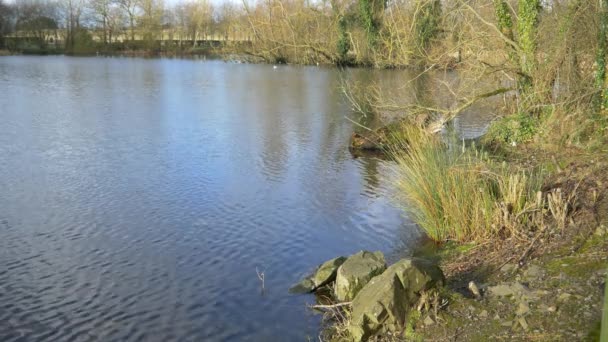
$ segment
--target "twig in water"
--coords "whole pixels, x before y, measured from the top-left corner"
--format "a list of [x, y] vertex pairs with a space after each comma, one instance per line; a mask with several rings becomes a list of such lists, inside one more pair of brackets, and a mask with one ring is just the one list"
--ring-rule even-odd
[[345, 306], [349, 306], [353, 303], [351, 302], [342, 302], [344, 303], [340, 303], [329, 305], [311, 305], [310, 308], [317, 309], [330, 309]]
[[257, 267], [256, 268], [256, 273], [261, 282], [261, 288], [263, 294], [265, 290], [265, 270], [260, 273]]

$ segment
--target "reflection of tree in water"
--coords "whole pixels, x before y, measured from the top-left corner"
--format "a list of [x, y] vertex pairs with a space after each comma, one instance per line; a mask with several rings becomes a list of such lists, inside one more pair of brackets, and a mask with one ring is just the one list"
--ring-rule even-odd
[[409, 82], [411, 91], [413, 95], [412, 102], [418, 103], [426, 107], [434, 107], [434, 95], [435, 95], [431, 86], [431, 79], [428, 73], [423, 73], [415, 77]]
[[[372, 100], [372, 105], [368, 106], [370, 110], [369, 115], [351, 113], [352, 120], [365, 127], [376, 128], [409, 115], [420, 123], [424, 118], [439, 116], [446, 111], [455, 109], [462, 104], [462, 100], [469, 93], [477, 94], [496, 86], [482, 82], [476, 82], [472, 84], [463, 80], [458, 72], [441, 70], [425, 71], [403, 70], [357, 70], [343, 73], [343, 77], [349, 84], [348, 88], [350, 97], [356, 100]], [[497, 95], [478, 102], [461, 112], [452, 124], [464, 137], [468, 138], [482, 135], [496, 115], [494, 108], [499, 107], [497, 101], [501, 99], [502, 95]], [[365, 129], [355, 125], [355, 132], [365, 135]], [[437, 108], [437, 112], [433, 112], [433, 108]]]
[[298, 96], [295, 92], [296, 87], [287, 86], [285, 87], [277, 87], [277, 81], [273, 74], [268, 77], [262, 77], [254, 86], [256, 90], [256, 102], [254, 105], [260, 108], [253, 110], [260, 115], [258, 116], [261, 130], [262, 150], [261, 162], [263, 170], [263, 174], [273, 180], [276, 180], [284, 175], [286, 171], [289, 152], [285, 135], [286, 131], [284, 121], [284, 115], [290, 114], [280, 112], [280, 108], [285, 108], [286, 102]]
[[[376, 128], [386, 124], [386, 120], [398, 119], [409, 113], [402, 112], [409, 106], [416, 104], [428, 107], [435, 107], [437, 98], [446, 98], [445, 94], [437, 94], [440, 89], [437, 75], [426, 72], [419, 72], [408, 70], [376, 70], [359, 69], [342, 73], [343, 80], [348, 83], [348, 91], [353, 100], [357, 101], [366, 114], [356, 112], [350, 113], [354, 120], [365, 127]], [[363, 128], [356, 127], [357, 132]]]
[[379, 168], [380, 160], [376, 158], [370, 157], [363, 157], [359, 159], [365, 171], [364, 175], [364, 179], [366, 183], [364, 188], [371, 190], [372, 193], [377, 194], [379, 193], [380, 181], [380, 177]]
[[[323, 127], [319, 147], [319, 152], [328, 151], [340, 151], [344, 152], [347, 145], [349, 136], [351, 132], [351, 128], [349, 124], [345, 124], [346, 120], [344, 116], [349, 114], [349, 107], [347, 103], [343, 101], [341, 92], [339, 88], [340, 85], [339, 80], [341, 75], [337, 73], [332, 75], [335, 82], [331, 82], [330, 88], [324, 108], [328, 112], [323, 115], [327, 118], [323, 121]], [[335, 169], [338, 170], [344, 166], [343, 160], [351, 158], [349, 153], [335, 153], [333, 158], [322, 158], [322, 163], [335, 163]], [[329, 165], [323, 165], [324, 168]]]

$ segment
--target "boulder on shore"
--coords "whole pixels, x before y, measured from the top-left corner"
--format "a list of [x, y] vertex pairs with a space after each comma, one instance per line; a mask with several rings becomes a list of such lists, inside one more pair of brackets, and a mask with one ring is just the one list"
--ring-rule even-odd
[[346, 257], [342, 256], [329, 260], [318, 266], [315, 272], [301, 281], [289, 289], [290, 293], [305, 293], [312, 292], [321, 287], [335, 281], [338, 268], [343, 264], [346, 259]]
[[386, 268], [386, 263], [383, 254], [378, 251], [376, 252], [362, 251], [347, 258], [345, 262], [338, 268], [336, 278], [334, 293], [336, 300], [341, 301], [347, 301], [352, 300], [363, 287], [374, 277], [382, 273]]
[[444, 275], [437, 265], [425, 260], [417, 259], [403, 259], [389, 267], [384, 273], [375, 277], [357, 294], [352, 303], [352, 312], [351, 319], [348, 329], [350, 335], [354, 341], [364, 341], [380, 331], [399, 331], [403, 329], [410, 311], [419, 300], [421, 291], [428, 290], [436, 286], [442, 286], [445, 281]]

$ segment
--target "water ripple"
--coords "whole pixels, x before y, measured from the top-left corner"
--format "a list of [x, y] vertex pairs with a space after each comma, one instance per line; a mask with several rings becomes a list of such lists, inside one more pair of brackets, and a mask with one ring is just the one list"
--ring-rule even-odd
[[[0, 301], [0, 341], [238, 341], [301, 340], [316, 336], [320, 317], [308, 313], [304, 305], [312, 298], [287, 294], [288, 286], [323, 260], [365, 249], [379, 249], [388, 253], [407, 244], [411, 227], [389, 201], [391, 186], [385, 162], [369, 159], [352, 160], [345, 146], [353, 127], [342, 117], [349, 112], [334, 88], [340, 75], [334, 70], [284, 67], [279, 74], [266, 66], [242, 66], [213, 62], [99, 58], [75, 59], [64, 57], [8, 57], [0, 60], [0, 104], [3, 133], [0, 137]], [[256, 271], [265, 273], [264, 292]]]

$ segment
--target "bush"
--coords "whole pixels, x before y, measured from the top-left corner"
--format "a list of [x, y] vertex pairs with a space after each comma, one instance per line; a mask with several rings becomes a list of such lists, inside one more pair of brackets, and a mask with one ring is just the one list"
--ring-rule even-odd
[[97, 46], [88, 30], [82, 28], [78, 28], [73, 31], [73, 45], [67, 49], [69, 54], [85, 55], [90, 54], [94, 54], [97, 50]]
[[516, 114], [507, 116], [494, 123], [490, 128], [488, 133], [485, 139], [487, 140], [508, 143], [521, 143], [531, 141], [539, 131], [539, 120], [527, 113], [520, 112]]

